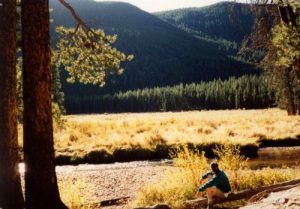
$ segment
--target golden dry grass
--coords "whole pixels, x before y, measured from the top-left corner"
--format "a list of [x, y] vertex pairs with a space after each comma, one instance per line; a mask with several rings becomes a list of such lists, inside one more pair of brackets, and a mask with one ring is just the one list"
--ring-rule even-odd
[[64, 203], [71, 209], [91, 209], [91, 208], [88, 201], [89, 201], [89, 196], [86, 192], [87, 188], [86, 188], [88, 184], [86, 183], [87, 179], [78, 179], [76, 178], [71, 176], [71, 177], [63, 179], [64, 180], [58, 181], [58, 183], [61, 197]]
[[[265, 110], [231, 110], [209, 111], [172, 112], [160, 113], [140, 113], [118, 114], [84, 115], [65, 116], [66, 123], [64, 129], [55, 128], [55, 146], [57, 153], [82, 155], [94, 150], [105, 149], [112, 152], [115, 148], [126, 148], [137, 147], [150, 148], [154, 147], [158, 144], [181, 144], [189, 142], [196, 144], [217, 142], [218, 143], [229, 143], [242, 145], [247, 144], [255, 144], [258, 140], [263, 138], [272, 139], [294, 138], [300, 135], [300, 116], [287, 116], [285, 111], [277, 109], [267, 109]], [[21, 137], [21, 128], [19, 134]]]

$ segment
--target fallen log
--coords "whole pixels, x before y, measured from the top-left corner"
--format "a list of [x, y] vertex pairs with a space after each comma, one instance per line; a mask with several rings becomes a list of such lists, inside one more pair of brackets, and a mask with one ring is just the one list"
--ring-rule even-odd
[[[231, 193], [227, 196], [229, 197], [215, 199], [212, 203], [213, 204], [219, 204], [233, 201], [245, 199], [250, 198], [255, 195], [262, 192], [267, 191], [268, 193], [281, 191], [284, 190], [289, 189], [296, 186], [300, 184], [300, 179], [296, 179], [296, 180], [289, 181], [281, 183], [268, 186], [260, 187], [259, 188], [246, 190], [235, 193]], [[207, 207], [207, 198], [200, 198], [202, 199], [190, 200], [186, 201], [185, 206], [187, 209], [190, 208], [194, 208], [192, 209]]]
[[99, 208], [112, 206], [117, 205], [127, 204], [126, 200], [127, 201], [130, 197], [129, 196], [125, 196], [125, 197], [116, 198], [107, 200], [105, 200], [98, 202], [87, 203], [78, 205], [75, 205], [74, 208]]
[[292, 189], [292, 188], [300, 186], [300, 184], [295, 184], [297, 185], [292, 185], [284, 186], [272, 189], [262, 191], [262, 192], [256, 194], [249, 199], [248, 202], [256, 202], [264, 198], [267, 198], [271, 192], [276, 192]]
[[144, 207], [134, 208], [135, 209], [171, 209], [171, 207], [166, 204], [159, 204], [152, 206], [148, 206]]
[[104, 200], [100, 202], [101, 207], [105, 207], [114, 205], [118, 205], [125, 204], [124, 201], [129, 199], [131, 197], [127, 196], [125, 197], [116, 198], [114, 199]]

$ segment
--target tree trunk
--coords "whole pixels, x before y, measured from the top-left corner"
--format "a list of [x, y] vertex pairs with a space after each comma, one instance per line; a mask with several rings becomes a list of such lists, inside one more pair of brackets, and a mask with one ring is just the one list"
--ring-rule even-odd
[[290, 74], [291, 73], [291, 69], [286, 69], [284, 73], [284, 78], [285, 88], [286, 102], [286, 107], [288, 115], [296, 115], [296, 108], [295, 104], [294, 99], [293, 84], [292, 86], [291, 79], [292, 81]]
[[51, 55], [50, 46], [49, 23], [49, 9], [48, 0], [22, 0], [22, 35], [23, 65], [23, 87], [24, 109], [24, 158], [26, 166], [25, 179], [25, 196], [27, 209], [58, 209], [67, 208], [62, 202], [60, 198], [57, 183], [57, 179], [55, 171], [55, 161], [53, 135], [52, 113], [51, 106]]
[[19, 209], [23, 208], [23, 199], [20, 180], [20, 175], [18, 171], [18, 148], [16, 102], [16, 0], [2, 0], [0, 7], [0, 208], [7, 209]]
[[293, 67], [295, 71], [296, 77], [297, 75], [297, 80], [300, 87], [300, 59], [298, 59], [294, 62]]

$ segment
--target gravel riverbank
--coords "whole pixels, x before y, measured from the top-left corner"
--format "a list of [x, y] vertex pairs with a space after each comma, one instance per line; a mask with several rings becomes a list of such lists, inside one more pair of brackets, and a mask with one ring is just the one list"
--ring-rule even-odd
[[154, 183], [159, 181], [167, 169], [172, 169], [172, 166], [166, 161], [155, 162], [143, 161], [137, 162], [119, 163], [100, 165], [89, 165], [67, 166], [57, 166], [56, 170], [62, 197], [67, 200], [64, 202], [71, 201], [67, 199], [79, 199], [81, 198], [85, 200], [82, 204], [91, 203], [99, 203], [100, 201], [117, 198], [128, 196], [130, 197], [127, 205], [107, 207], [108, 208], [122, 209], [129, 208], [130, 201], [134, 200], [139, 191], [144, 185]]

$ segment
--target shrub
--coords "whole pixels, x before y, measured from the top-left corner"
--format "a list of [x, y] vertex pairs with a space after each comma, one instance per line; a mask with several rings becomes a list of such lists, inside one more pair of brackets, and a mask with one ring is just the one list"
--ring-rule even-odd
[[87, 163], [109, 163], [113, 162], [113, 158], [112, 154], [107, 151], [108, 150], [102, 149], [100, 150], [98, 150], [92, 151], [88, 153], [84, 156], [84, 161]]
[[230, 176], [231, 183], [232, 189], [233, 191], [237, 191], [239, 188], [238, 184], [238, 180], [239, 178], [240, 180], [242, 171], [244, 171], [247, 166], [246, 161], [247, 163], [247, 158], [244, 158], [246, 157], [240, 155], [240, 150], [239, 146], [229, 144], [225, 144], [218, 147], [213, 150], [216, 155], [219, 159], [219, 165], [221, 169], [226, 171]]
[[65, 126], [66, 120], [62, 117], [63, 115], [63, 109], [62, 111], [60, 107], [57, 103], [53, 102], [52, 103], [52, 115], [55, 126], [56, 127], [60, 130], [61, 129], [65, 128]]
[[204, 152], [200, 153], [195, 149], [191, 150], [186, 146], [182, 146], [180, 147], [176, 147], [170, 154], [174, 160], [175, 168], [175, 172], [174, 170], [166, 172], [162, 180], [157, 184], [147, 186], [142, 189], [138, 195], [137, 200], [133, 203], [137, 206], [153, 205], [159, 203], [166, 203], [172, 206], [172, 208], [182, 208], [184, 200], [193, 198], [196, 194], [197, 190], [199, 175], [209, 168], [209, 165], [204, 155]]

